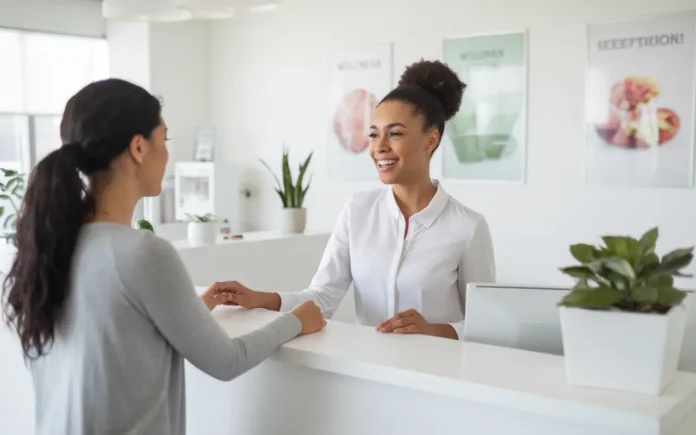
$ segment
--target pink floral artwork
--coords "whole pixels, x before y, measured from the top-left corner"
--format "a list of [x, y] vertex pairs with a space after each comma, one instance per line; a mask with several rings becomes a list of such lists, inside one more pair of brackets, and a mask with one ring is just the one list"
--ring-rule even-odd
[[368, 135], [371, 119], [378, 102], [376, 96], [370, 92], [364, 89], [354, 89], [344, 94], [339, 103], [333, 118], [334, 130], [337, 137], [340, 143], [347, 151], [358, 154], [366, 150], [369, 145], [369, 139]]

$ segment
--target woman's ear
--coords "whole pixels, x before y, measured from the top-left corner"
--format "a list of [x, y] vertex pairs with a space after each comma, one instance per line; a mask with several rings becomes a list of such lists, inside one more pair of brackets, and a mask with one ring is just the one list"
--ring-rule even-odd
[[135, 135], [132, 139], [129, 146], [129, 151], [131, 156], [138, 164], [142, 164], [145, 155], [147, 151], [147, 142], [142, 135]]
[[427, 150], [431, 156], [437, 147], [440, 142], [440, 134], [437, 128], [433, 128], [428, 135]]

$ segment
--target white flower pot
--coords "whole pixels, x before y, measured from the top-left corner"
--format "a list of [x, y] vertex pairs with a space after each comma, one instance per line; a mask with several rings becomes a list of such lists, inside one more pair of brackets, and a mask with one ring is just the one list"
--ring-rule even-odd
[[672, 380], [677, 368], [680, 355], [688, 311], [684, 304], [672, 308], [666, 315], [633, 313], [629, 312], [592, 310], [564, 307], [560, 307], [560, 314], [566, 370], [568, 382], [573, 385], [608, 389], [653, 395], [660, 395]]
[[214, 221], [210, 222], [189, 222], [187, 230], [187, 235], [188, 241], [191, 246], [202, 246], [215, 244], [217, 235], [217, 223]]
[[280, 215], [280, 232], [286, 234], [299, 234], [304, 232], [306, 225], [306, 208], [282, 208]]

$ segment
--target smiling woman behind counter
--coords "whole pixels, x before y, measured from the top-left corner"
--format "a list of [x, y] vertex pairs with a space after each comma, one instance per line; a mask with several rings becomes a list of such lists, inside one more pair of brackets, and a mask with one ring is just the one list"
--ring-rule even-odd
[[314, 300], [328, 317], [335, 312], [350, 286], [354, 285], [357, 319], [360, 324], [375, 326], [381, 333], [424, 334], [455, 339], [462, 337], [466, 287], [469, 282], [495, 282], [494, 254], [489, 229], [484, 216], [465, 206], [448, 194], [437, 180], [430, 178], [430, 159], [442, 140], [445, 123], [458, 112], [466, 86], [450, 68], [438, 61], [419, 61], [407, 67], [397, 87], [382, 100], [375, 111], [369, 131], [369, 152], [381, 181], [390, 187], [356, 194], [345, 205], [324, 252], [319, 268], [307, 290], [297, 293], [268, 293], [251, 290], [238, 283], [233, 285], [232, 303], [249, 308], [262, 308], [285, 311], [302, 300]]

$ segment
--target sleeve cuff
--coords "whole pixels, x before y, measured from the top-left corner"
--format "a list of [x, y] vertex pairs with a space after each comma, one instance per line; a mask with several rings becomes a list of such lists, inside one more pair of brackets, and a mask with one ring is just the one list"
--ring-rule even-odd
[[277, 293], [280, 297], [281, 301], [280, 308], [279, 312], [287, 312], [306, 300], [312, 299], [307, 296], [306, 292], [296, 292], [294, 293]]
[[464, 321], [461, 322], [453, 323], [448, 324], [453, 327], [453, 328], [457, 334], [459, 342], [460, 341], [464, 341], [464, 337], [465, 327]]
[[279, 326], [280, 326], [279, 330], [283, 336], [281, 341], [285, 342], [290, 340], [296, 337], [301, 334], [302, 330], [302, 326], [301, 322], [298, 317], [290, 313], [284, 313], [273, 322]]

